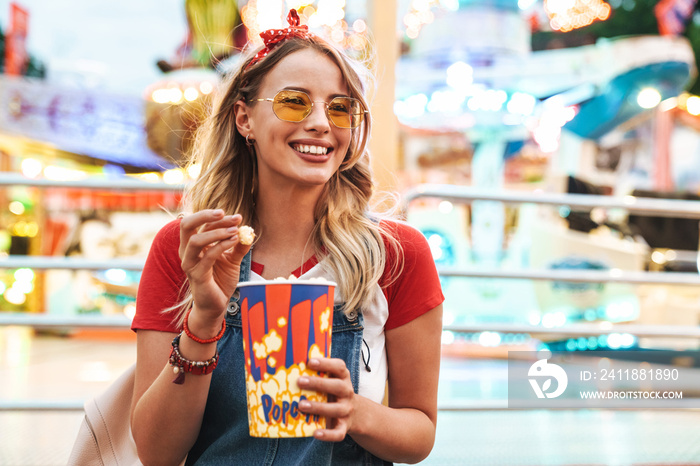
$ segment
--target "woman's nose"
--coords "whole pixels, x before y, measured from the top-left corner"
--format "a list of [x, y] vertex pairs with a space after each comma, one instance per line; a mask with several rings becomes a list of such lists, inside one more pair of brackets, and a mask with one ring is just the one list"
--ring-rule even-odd
[[315, 130], [321, 132], [329, 132], [331, 123], [328, 119], [324, 102], [314, 102], [310, 113], [304, 121], [307, 130]]

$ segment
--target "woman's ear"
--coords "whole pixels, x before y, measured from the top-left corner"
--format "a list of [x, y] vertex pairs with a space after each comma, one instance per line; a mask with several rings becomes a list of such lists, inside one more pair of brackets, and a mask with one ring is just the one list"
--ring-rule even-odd
[[250, 115], [251, 108], [242, 100], [238, 100], [234, 105], [235, 123], [239, 133], [244, 136], [248, 135], [252, 133], [252, 123]]

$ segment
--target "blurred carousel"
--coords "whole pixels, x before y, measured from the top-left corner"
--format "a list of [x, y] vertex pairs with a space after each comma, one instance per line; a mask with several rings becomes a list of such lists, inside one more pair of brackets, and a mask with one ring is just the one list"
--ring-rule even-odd
[[247, 29], [243, 23], [237, 0], [186, 0], [185, 6], [188, 28], [187, 35], [172, 57], [158, 61], [157, 65], [163, 73], [163, 78], [149, 86], [144, 91], [147, 140], [148, 147], [161, 156], [183, 166], [192, 143], [194, 131], [202, 120], [211, 101], [211, 96], [223, 73], [237, 62], [239, 52], [247, 40]]

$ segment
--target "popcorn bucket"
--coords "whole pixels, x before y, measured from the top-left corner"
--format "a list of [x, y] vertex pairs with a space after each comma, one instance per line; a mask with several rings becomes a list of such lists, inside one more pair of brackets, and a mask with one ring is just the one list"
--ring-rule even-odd
[[252, 437], [310, 437], [317, 428], [325, 428], [325, 418], [301, 413], [298, 408], [298, 403], [303, 400], [326, 402], [326, 394], [300, 389], [297, 383], [299, 376], [317, 376], [318, 372], [307, 368], [308, 358], [321, 357], [330, 357], [335, 283], [327, 281], [283, 280], [258, 282], [247, 282], [239, 284], [248, 407], [249, 432]]

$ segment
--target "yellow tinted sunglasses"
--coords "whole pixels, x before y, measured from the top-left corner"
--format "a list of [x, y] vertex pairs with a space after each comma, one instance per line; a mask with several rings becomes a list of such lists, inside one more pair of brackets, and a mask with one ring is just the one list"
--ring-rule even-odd
[[255, 99], [254, 101], [268, 101], [272, 102], [272, 109], [276, 116], [281, 120], [289, 122], [301, 122], [311, 113], [314, 103], [324, 103], [327, 117], [336, 127], [343, 128], [355, 128], [359, 126], [368, 111], [364, 109], [361, 101], [350, 97], [341, 96], [333, 98], [330, 102], [317, 101], [317, 102], [312, 101], [309, 95], [302, 91], [290, 90], [281, 90], [272, 98]]

